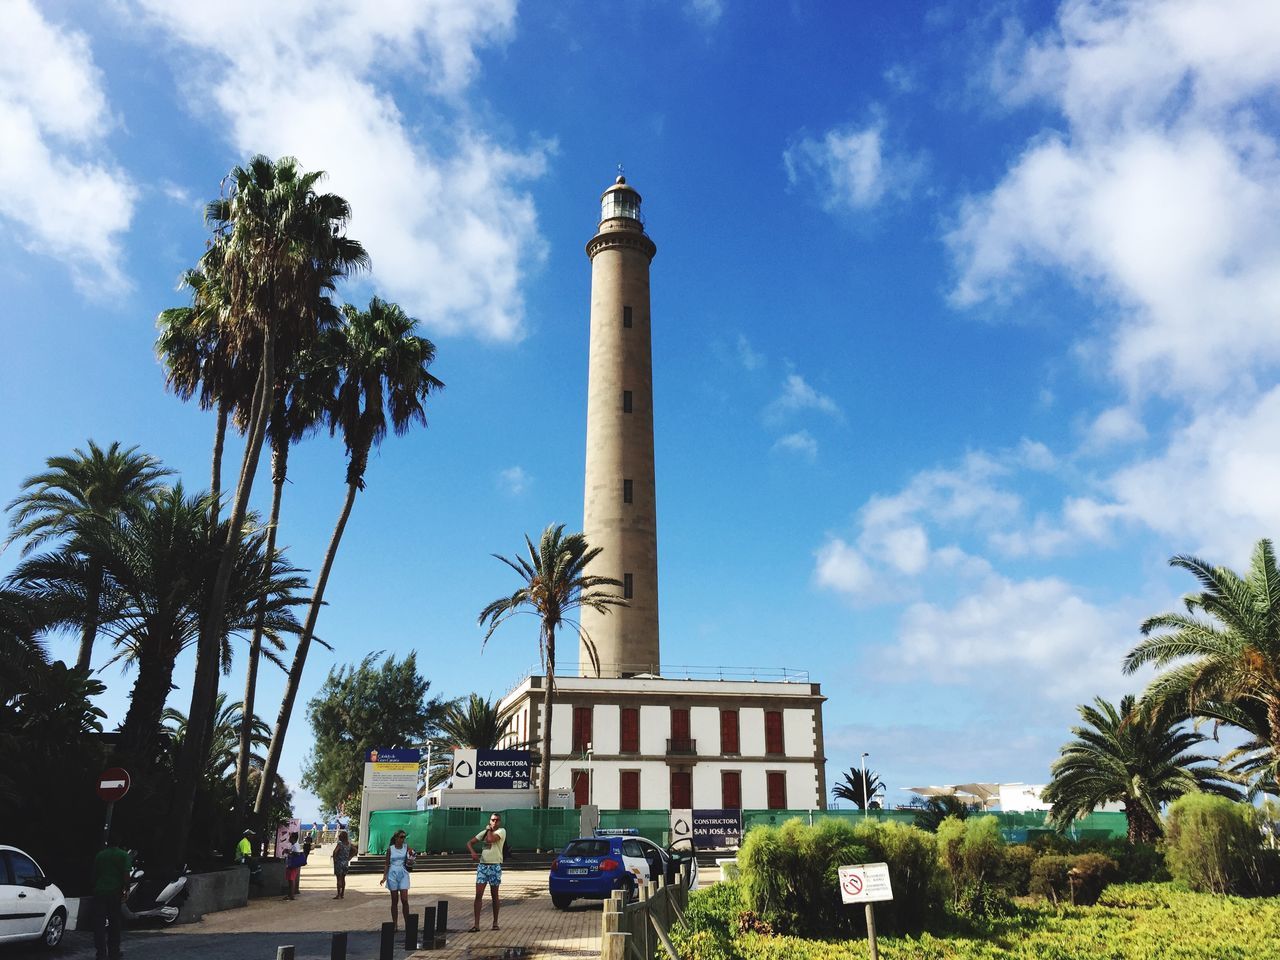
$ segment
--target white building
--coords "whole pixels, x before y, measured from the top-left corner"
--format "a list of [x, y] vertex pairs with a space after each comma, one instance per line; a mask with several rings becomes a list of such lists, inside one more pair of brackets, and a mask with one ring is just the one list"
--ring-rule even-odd
[[[733, 680], [656, 677], [604, 678], [574, 676], [557, 678], [552, 725], [551, 789], [570, 789], [578, 806], [592, 804], [605, 809], [807, 809], [827, 807], [820, 686], [806, 679]], [[532, 674], [502, 700], [500, 709], [513, 715], [507, 745], [529, 742], [536, 752], [540, 744], [544, 677]]]

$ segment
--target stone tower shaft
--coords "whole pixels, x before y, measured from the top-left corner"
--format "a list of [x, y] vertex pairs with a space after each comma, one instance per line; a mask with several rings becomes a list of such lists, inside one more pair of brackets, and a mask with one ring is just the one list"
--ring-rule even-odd
[[[599, 658], [601, 676], [616, 677], [659, 672], [657, 553], [649, 271], [657, 247], [645, 232], [640, 213], [641, 196], [621, 178], [602, 195], [601, 221], [586, 249], [592, 266], [584, 516], [584, 531], [589, 545], [603, 550], [587, 572], [617, 578], [630, 605], [614, 607], [605, 615], [584, 608], [580, 621]], [[584, 645], [580, 650], [579, 671], [584, 677], [596, 673]]]

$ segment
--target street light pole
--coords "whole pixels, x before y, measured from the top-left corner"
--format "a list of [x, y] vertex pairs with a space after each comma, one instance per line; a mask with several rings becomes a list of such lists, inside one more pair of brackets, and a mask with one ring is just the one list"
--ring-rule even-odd
[[866, 760], [869, 755], [866, 751], [861, 754], [861, 765], [863, 788], [863, 811], [865, 820], [869, 814], [869, 809], [868, 784], [866, 772]]

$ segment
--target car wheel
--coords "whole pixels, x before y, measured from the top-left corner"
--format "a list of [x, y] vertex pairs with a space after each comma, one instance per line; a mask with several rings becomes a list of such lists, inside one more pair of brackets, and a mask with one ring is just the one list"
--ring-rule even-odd
[[552, 894], [551, 897], [553, 904], [556, 909], [563, 910], [567, 909], [571, 903], [573, 898], [564, 894]]
[[43, 947], [50, 949], [57, 947], [63, 939], [66, 925], [66, 914], [60, 907], [52, 915], [48, 921], [41, 938], [41, 943]]

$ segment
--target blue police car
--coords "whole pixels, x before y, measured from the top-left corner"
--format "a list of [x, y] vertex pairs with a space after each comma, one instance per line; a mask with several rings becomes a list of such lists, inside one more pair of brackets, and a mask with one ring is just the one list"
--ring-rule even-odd
[[633, 827], [613, 830], [598, 830], [594, 836], [571, 840], [553, 862], [549, 875], [549, 889], [553, 903], [558, 909], [566, 909], [574, 899], [606, 899], [616, 890], [623, 890], [631, 900], [640, 884], [664, 876], [669, 884], [682, 874], [689, 889], [697, 887], [697, 863], [692, 851], [665, 849], [642, 836]]

